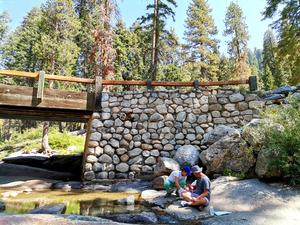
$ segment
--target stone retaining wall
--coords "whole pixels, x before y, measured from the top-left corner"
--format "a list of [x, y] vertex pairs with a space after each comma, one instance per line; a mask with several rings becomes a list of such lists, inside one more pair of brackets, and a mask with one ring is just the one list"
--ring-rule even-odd
[[255, 94], [243, 94], [235, 90], [199, 90], [194, 92], [169, 91], [134, 93], [102, 93], [102, 112], [98, 113], [94, 113], [89, 134], [85, 152], [83, 174], [83, 179], [87, 181], [98, 179], [109, 179], [136, 178], [144, 174], [152, 173], [159, 157], [172, 157], [177, 149], [183, 145], [192, 144], [200, 151], [204, 150], [208, 147], [200, 144], [204, 135], [218, 125], [222, 124], [233, 127], [240, 127], [255, 118], [259, 117], [257, 108], [264, 106], [265, 102], [260, 100]]

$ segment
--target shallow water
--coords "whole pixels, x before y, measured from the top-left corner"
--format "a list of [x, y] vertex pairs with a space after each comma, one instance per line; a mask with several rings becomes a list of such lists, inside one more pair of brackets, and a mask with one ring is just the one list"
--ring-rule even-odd
[[134, 205], [121, 205], [117, 204], [116, 200], [124, 198], [133, 195], [137, 201], [140, 194], [125, 193], [99, 192], [95, 192], [73, 191], [69, 192], [59, 191], [52, 191], [47, 191], [25, 193], [21, 193], [15, 197], [1, 198], [0, 200], [4, 202], [6, 206], [5, 213], [21, 214], [26, 213], [35, 208], [46, 205], [56, 203], [63, 203], [67, 206], [65, 214], [73, 214], [91, 216], [103, 216], [111, 214], [135, 212], [140, 212], [145, 210], [145, 207], [137, 203]]

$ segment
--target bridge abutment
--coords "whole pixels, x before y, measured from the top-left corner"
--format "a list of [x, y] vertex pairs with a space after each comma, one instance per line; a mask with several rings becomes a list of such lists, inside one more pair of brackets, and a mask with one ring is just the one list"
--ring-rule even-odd
[[87, 135], [84, 158], [83, 169], [83, 181], [91, 181], [101, 179], [119, 179], [138, 178], [152, 174], [159, 157], [168, 157], [172, 158], [178, 148], [184, 145], [194, 145], [200, 152], [208, 147], [201, 144], [204, 135], [219, 125], [224, 125], [238, 128], [249, 122], [254, 118], [259, 118], [259, 113], [258, 109], [264, 107], [265, 102], [259, 99], [257, 95], [249, 93], [242, 93], [238, 90], [226, 89], [215, 90], [173, 91], [132, 92], [122, 93], [102, 93], [101, 112], [94, 113], [89, 123], [89, 131]]

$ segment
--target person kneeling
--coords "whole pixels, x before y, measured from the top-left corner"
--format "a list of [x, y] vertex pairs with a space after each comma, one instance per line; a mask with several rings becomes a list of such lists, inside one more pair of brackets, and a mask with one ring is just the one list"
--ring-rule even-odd
[[192, 168], [192, 172], [197, 179], [196, 182], [195, 186], [189, 185], [188, 184], [189, 191], [182, 189], [180, 191], [180, 195], [187, 201], [182, 201], [181, 204], [183, 206], [199, 206], [199, 209], [203, 209], [205, 207], [209, 205], [210, 199], [210, 185], [211, 187], [210, 179], [202, 172], [202, 168], [198, 166], [193, 166]]
[[191, 172], [190, 167], [186, 166], [185, 166], [180, 170], [182, 171], [173, 171], [169, 176], [164, 182], [164, 187], [167, 192], [166, 197], [172, 196], [171, 195], [171, 193], [176, 189], [177, 191], [181, 189], [181, 188], [185, 188], [186, 184], [186, 178], [191, 175]]

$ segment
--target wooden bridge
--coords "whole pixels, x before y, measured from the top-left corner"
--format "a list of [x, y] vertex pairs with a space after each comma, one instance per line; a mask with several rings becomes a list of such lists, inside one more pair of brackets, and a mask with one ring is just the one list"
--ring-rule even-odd
[[[256, 90], [257, 86], [256, 81], [256, 77], [250, 77], [249, 80], [235, 80], [227, 81], [205, 82], [194, 81], [190, 82], [174, 82], [142, 81], [130, 81], [108, 80], [102, 80], [100, 76], [92, 79], [73, 77], [68, 76], [50, 75], [46, 74], [42, 71], [34, 73], [9, 70], [0, 70], [0, 76], [22, 77], [32, 79], [37, 84], [32, 87], [0, 84], [0, 118], [24, 119], [64, 121], [71, 121], [86, 122], [90, 119], [93, 112], [101, 110], [101, 97], [102, 87], [105, 85], [123, 85], [146, 86], [150, 88], [157, 86], [195, 87], [194, 88], [213, 86], [217, 86], [247, 84], [250, 86], [250, 90]], [[45, 84], [45, 80], [53, 80], [55, 81], [79, 83], [87, 85], [93, 85], [94, 92], [78, 91], [73, 91], [54, 89], [44, 88]]]

